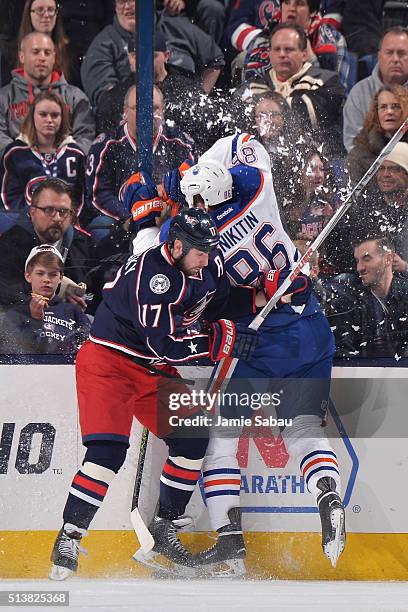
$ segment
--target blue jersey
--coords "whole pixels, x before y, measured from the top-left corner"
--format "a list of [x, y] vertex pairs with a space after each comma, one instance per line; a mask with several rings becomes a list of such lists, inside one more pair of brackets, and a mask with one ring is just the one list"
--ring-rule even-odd
[[[97, 310], [91, 330], [90, 340], [118, 350], [141, 359], [146, 359], [148, 363], [184, 363], [209, 356], [209, 343], [208, 332], [202, 330], [198, 319], [212, 321], [221, 318], [231, 305], [239, 303], [241, 312], [253, 312], [253, 290], [241, 291], [239, 297], [230, 296], [230, 284], [224, 272], [223, 255], [218, 249], [210, 254], [208, 266], [203, 269], [197, 277], [188, 276], [176, 266], [166, 243], [160, 246], [154, 247], [137, 256], [131, 256], [118, 272], [114, 281], [105, 284], [103, 291], [103, 300]], [[247, 300], [241, 299], [244, 294]]]
[[17, 139], [6, 148], [0, 168], [1, 198], [3, 206], [8, 210], [20, 210], [31, 204], [31, 196], [39, 182], [47, 178], [58, 178], [63, 180], [72, 187], [77, 208], [79, 213], [83, 204], [83, 192], [85, 155], [79, 146], [69, 136], [53, 154], [45, 154], [30, 146], [23, 140]]

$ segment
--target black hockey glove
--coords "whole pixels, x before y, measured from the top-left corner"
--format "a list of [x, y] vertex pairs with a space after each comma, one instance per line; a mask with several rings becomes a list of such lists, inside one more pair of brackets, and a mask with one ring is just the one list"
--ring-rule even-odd
[[246, 327], [241, 326], [228, 319], [221, 319], [211, 324], [209, 334], [209, 348], [210, 358], [215, 362], [227, 357], [238, 358], [248, 361], [251, 357], [255, 349], [258, 342], [258, 333]]

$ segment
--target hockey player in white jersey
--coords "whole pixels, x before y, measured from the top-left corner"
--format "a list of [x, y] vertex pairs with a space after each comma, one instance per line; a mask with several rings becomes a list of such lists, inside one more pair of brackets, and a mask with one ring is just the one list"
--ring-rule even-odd
[[[301, 275], [290, 287], [291, 303], [282, 303], [269, 314], [262, 326], [261, 340], [250, 362], [239, 361], [234, 373], [232, 382], [243, 379], [247, 381], [263, 379], [266, 385], [278, 378], [280, 387], [286, 379], [285, 393], [287, 402], [278, 411], [277, 417], [293, 419], [293, 426], [282, 431], [288, 453], [297, 463], [309, 491], [315, 499], [321, 518], [323, 550], [334, 567], [345, 545], [345, 525], [337, 457], [322, 427], [328, 403], [334, 343], [330, 328], [308, 284]], [[260, 280], [268, 301], [300, 256], [282, 225], [274, 191], [269, 156], [261, 144], [247, 133], [221, 139], [191, 168], [185, 172], [179, 185], [188, 205], [207, 208], [218, 228], [227, 272], [233, 285], [259, 286]], [[218, 563], [228, 564], [230, 573], [243, 574], [245, 552], [239, 504], [240, 472], [236, 457], [238, 438], [215, 436], [210, 441], [203, 469], [203, 481], [206, 501], [213, 529], [218, 531], [220, 537], [212, 548], [199, 554], [199, 560], [208, 566], [210, 575]], [[172, 189], [164, 195], [171, 201], [180, 200], [173, 174]]]

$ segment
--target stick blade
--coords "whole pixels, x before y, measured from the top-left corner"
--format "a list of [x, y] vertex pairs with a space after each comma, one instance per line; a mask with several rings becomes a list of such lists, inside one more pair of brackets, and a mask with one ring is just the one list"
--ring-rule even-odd
[[155, 542], [153, 537], [144, 522], [137, 507], [132, 510], [131, 515], [131, 520], [133, 528], [136, 534], [139, 541], [140, 547], [144, 553], [148, 553], [153, 549]]

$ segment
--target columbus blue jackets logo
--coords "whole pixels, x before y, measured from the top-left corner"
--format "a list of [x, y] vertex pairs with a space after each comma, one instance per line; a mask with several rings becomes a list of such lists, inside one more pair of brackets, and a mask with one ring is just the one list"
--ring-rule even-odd
[[163, 274], [155, 274], [150, 281], [149, 286], [152, 292], [159, 294], [163, 294], [167, 292], [170, 287], [170, 282], [167, 276]]
[[186, 216], [185, 219], [187, 223], [193, 227], [199, 223], [199, 221], [194, 217], [190, 216]]

